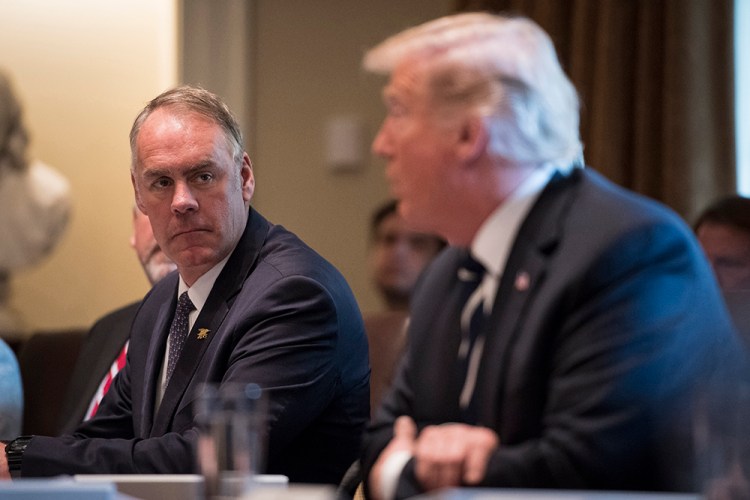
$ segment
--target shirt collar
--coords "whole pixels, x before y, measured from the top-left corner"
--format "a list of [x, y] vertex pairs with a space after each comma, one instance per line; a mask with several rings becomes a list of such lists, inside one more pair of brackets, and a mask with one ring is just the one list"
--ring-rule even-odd
[[488, 273], [497, 278], [501, 276], [506, 264], [507, 258], [520, 226], [538, 197], [557, 169], [554, 164], [545, 164], [536, 168], [483, 223], [472, 242], [470, 249], [471, 253], [485, 268]]
[[187, 291], [190, 298], [197, 312], [201, 311], [214, 285], [216, 280], [223, 269], [231, 254], [230, 254], [201, 276], [195, 282], [192, 287], [188, 287], [180, 275], [177, 296], [179, 297], [183, 292]]

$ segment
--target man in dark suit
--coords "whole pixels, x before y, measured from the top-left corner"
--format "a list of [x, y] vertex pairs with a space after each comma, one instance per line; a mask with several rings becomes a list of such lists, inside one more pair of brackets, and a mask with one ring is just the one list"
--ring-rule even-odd
[[[96, 321], [84, 340], [69, 382], [67, 392], [61, 408], [59, 434], [72, 433], [80, 423], [93, 417], [101, 400], [111, 384], [112, 379], [110, 375], [121, 369], [120, 356], [127, 352], [130, 329], [140, 302], [140, 300], [109, 313]], [[141, 265], [151, 286], [176, 269], [175, 265], [163, 252], [154, 237], [148, 217], [139, 210], [137, 206], [133, 206], [133, 230], [130, 240], [130, 245], [135, 251]]]
[[[337, 483], [358, 454], [369, 409], [367, 347], [359, 310], [349, 287], [336, 269], [290, 232], [267, 221], [248, 205], [255, 189], [253, 170], [235, 119], [217, 96], [196, 87], [179, 87], [157, 97], [138, 115], [131, 131], [131, 174], [138, 206], [149, 218], [158, 244], [176, 264], [179, 272], [168, 275], [147, 294], [134, 318], [126, 367], [118, 375], [94, 418], [77, 428], [73, 436], [19, 438], [7, 445], [1, 467], [24, 476], [46, 476], [70, 473], [183, 473], [194, 471], [197, 430], [192, 408], [201, 383], [256, 383], [269, 395], [267, 472], [287, 475], [291, 481]], [[185, 338], [178, 333], [190, 329]]]
[[388, 114], [373, 144], [373, 151], [387, 160], [386, 175], [404, 217], [415, 229], [443, 235], [454, 247], [444, 251], [423, 275], [412, 299], [407, 353], [397, 378], [367, 434], [363, 464], [369, 496], [381, 499], [400, 498], [443, 487], [462, 486], [649, 490], [691, 489], [694, 477], [691, 465], [691, 398], [700, 383], [715, 367], [720, 347], [738, 344], [709, 268], [688, 228], [669, 209], [618, 187], [581, 165], [577, 95], [560, 67], [550, 38], [531, 20], [473, 13], [446, 17], [395, 35], [367, 53], [365, 68], [391, 75], [383, 94]]

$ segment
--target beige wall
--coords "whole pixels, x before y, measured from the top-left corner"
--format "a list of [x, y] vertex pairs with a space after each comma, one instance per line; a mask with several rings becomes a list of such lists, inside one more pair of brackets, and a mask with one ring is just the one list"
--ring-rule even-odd
[[136, 0], [118, 1], [80, 0], [60, 2], [53, 0], [0, 0], [0, 66], [10, 73], [24, 108], [26, 125], [31, 134], [31, 151], [34, 156], [56, 168], [70, 180], [73, 196], [73, 212], [70, 226], [55, 252], [39, 266], [18, 272], [12, 282], [12, 304], [21, 313], [29, 328], [56, 328], [88, 325], [103, 313], [142, 296], [147, 289], [147, 282], [128, 244], [132, 199], [129, 175], [129, 152], [127, 136], [133, 117], [149, 98], [176, 82], [176, 0]]
[[[389, 195], [383, 174], [384, 164], [369, 154], [369, 145], [385, 113], [379, 97], [383, 79], [360, 70], [360, 61], [365, 50], [389, 35], [407, 27], [448, 13], [453, 0], [258, 0], [257, 5], [257, 53], [254, 84], [256, 105], [254, 143], [248, 143], [249, 153], [255, 164], [257, 181], [256, 206], [272, 220], [296, 232], [342, 271], [352, 287], [363, 311], [379, 308], [379, 300], [369, 282], [367, 268], [367, 230], [370, 212]], [[364, 161], [358, 171], [334, 174], [328, 169], [324, 160], [324, 129], [328, 120], [339, 115], [354, 116], [363, 123], [365, 130]]]
[[[16, 274], [13, 285], [13, 304], [23, 314], [32, 329], [90, 325], [99, 315], [142, 296], [148, 287], [128, 243], [132, 194], [129, 180], [127, 135], [132, 119], [146, 101], [176, 81], [176, 13], [179, 0], [100, 1], [0, 0], [0, 65], [10, 71], [23, 100], [35, 156], [59, 169], [73, 183], [74, 211], [71, 227], [52, 256], [39, 267]], [[371, 157], [367, 148], [384, 114], [379, 97], [382, 79], [361, 72], [360, 59], [366, 49], [393, 32], [449, 12], [453, 0], [253, 0], [251, 20], [253, 32], [251, 103], [242, 115], [252, 121], [247, 147], [256, 167], [257, 186], [255, 205], [270, 219], [296, 232], [344, 272], [365, 312], [380, 307], [367, 275], [367, 226], [371, 210], [387, 197], [382, 162]], [[355, 116], [365, 129], [363, 163], [355, 172], [331, 173], [324, 161], [324, 124], [339, 115]]]

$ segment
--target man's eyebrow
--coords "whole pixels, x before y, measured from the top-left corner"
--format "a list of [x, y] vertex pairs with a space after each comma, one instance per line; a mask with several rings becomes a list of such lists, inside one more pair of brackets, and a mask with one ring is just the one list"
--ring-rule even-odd
[[384, 89], [382, 97], [384, 105], [388, 108], [394, 108], [392, 107], [402, 108], [407, 108], [406, 102], [408, 102], [404, 95], [397, 90], [392, 88]]
[[[169, 177], [173, 176], [173, 171], [168, 168], [155, 167], [145, 171], [143, 176], [148, 178]], [[202, 170], [214, 167], [214, 162], [208, 159], [199, 162], [187, 168], [182, 172], [186, 175], [190, 175]]]
[[392, 87], [388, 86], [383, 89], [381, 93], [382, 100], [387, 104], [392, 103], [398, 100], [398, 98], [395, 91]]
[[193, 174], [199, 171], [213, 168], [216, 163], [208, 159], [206, 159], [195, 164], [187, 168], [184, 172], [188, 175]]
[[164, 176], [169, 176], [167, 169], [159, 168], [153, 168], [151, 169], [144, 170], [142, 174], [144, 178], [156, 178]]

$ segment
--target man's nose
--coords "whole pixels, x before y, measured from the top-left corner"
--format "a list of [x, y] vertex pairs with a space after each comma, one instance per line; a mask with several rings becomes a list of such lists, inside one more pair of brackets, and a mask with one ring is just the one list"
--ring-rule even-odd
[[388, 158], [390, 154], [390, 143], [388, 135], [386, 128], [386, 123], [383, 123], [380, 128], [372, 144], [371, 150], [374, 155], [384, 158]]
[[189, 211], [197, 210], [198, 204], [189, 186], [183, 182], [176, 182], [172, 202], [172, 210], [176, 213], [185, 213]]

